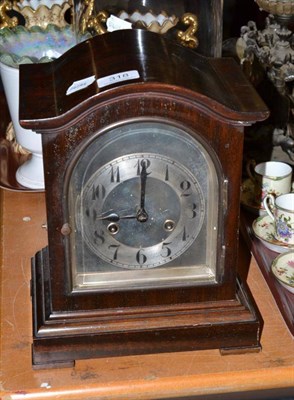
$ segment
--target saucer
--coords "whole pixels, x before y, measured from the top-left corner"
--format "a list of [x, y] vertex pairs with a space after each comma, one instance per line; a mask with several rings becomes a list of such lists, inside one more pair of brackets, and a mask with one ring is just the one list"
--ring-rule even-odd
[[264, 245], [269, 249], [275, 252], [280, 253], [284, 253], [290, 250], [294, 250], [294, 245], [287, 245], [286, 243], [279, 241], [275, 238], [275, 228], [274, 223], [270, 216], [265, 215], [259, 217], [255, 219], [252, 225], [253, 231], [256, 237], [261, 240]]
[[242, 184], [241, 188], [241, 192], [240, 201], [242, 206], [247, 210], [256, 215], [264, 215], [265, 212], [255, 200], [254, 195], [255, 195], [254, 190], [254, 185], [251, 179], [246, 179]]
[[294, 251], [289, 251], [289, 252], [279, 255], [273, 262], [271, 268], [274, 275], [281, 285], [294, 294]]

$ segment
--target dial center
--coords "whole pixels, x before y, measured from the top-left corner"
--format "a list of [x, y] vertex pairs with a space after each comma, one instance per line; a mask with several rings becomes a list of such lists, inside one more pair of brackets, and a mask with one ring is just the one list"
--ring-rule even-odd
[[[172, 229], [166, 229], [166, 220], [174, 221], [174, 225], [179, 221], [181, 213], [181, 207], [178, 195], [169, 185], [155, 178], [148, 177], [145, 199], [145, 206], [148, 217], [140, 208], [140, 181], [136, 178], [132, 178], [117, 185], [109, 194], [105, 201], [108, 209], [112, 209], [119, 214], [123, 214], [120, 210], [125, 210], [125, 214], [134, 214], [134, 218], [126, 219], [122, 219], [117, 222], [119, 229], [115, 236], [116, 240], [123, 244], [138, 248], [143, 247], [149, 247], [159, 243], [166, 239], [172, 231]], [[104, 225], [108, 225], [108, 221], [104, 221]], [[108, 211], [103, 209], [102, 212]]]

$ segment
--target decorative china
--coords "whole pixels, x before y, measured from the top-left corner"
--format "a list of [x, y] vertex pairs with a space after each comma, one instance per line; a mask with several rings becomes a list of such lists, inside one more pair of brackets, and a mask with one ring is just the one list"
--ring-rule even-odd
[[294, 251], [290, 251], [280, 255], [273, 261], [271, 269], [275, 277], [283, 287], [289, 291], [294, 294]]
[[279, 15], [284, 16], [293, 15], [294, 13], [294, 5], [293, 0], [255, 0], [259, 7], [265, 11], [274, 15]]
[[273, 221], [270, 216], [266, 215], [261, 216], [254, 220], [252, 227], [255, 235], [268, 249], [277, 253], [282, 253], [286, 252], [290, 250], [294, 250], [294, 245], [289, 245], [276, 239], [275, 234], [275, 225]]
[[27, 150], [31, 153], [31, 157], [16, 170], [16, 179], [19, 184], [27, 188], [40, 190], [44, 188], [43, 163], [41, 140], [41, 136], [30, 130], [24, 129], [20, 126], [18, 114], [19, 98], [19, 64], [38, 63], [47, 62], [58, 57], [77, 43], [71, 27], [60, 28], [50, 25], [44, 30], [39, 27], [35, 27], [30, 30], [22, 26], [18, 26], [12, 29], [4, 28], [0, 30], [0, 72], [7, 101], [13, 125], [17, 143]]
[[64, 27], [68, 25], [65, 16], [66, 12], [70, 9], [70, 4], [67, 2], [65, 2], [61, 5], [57, 4], [53, 4], [51, 8], [45, 5], [41, 5], [36, 9], [30, 8], [32, 7], [26, 6], [21, 8], [16, 5], [14, 5], [13, 9], [18, 12], [24, 17], [25, 21], [25, 27], [29, 29], [35, 26], [39, 26], [45, 29], [48, 25], [53, 24], [59, 27]]
[[40, 6], [44, 5], [49, 8], [50, 8], [55, 4], [60, 6], [62, 5], [64, 1], [62, 0], [21, 0], [14, 3], [20, 8], [29, 7], [35, 10], [39, 8]]
[[39, 135], [33, 131], [24, 129], [20, 126], [18, 121], [19, 87], [19, 69], [15, 67], [12, 67], [0, 62], [0, 72], [7, 101], [8, 106], [14, 129], [14, 133], [16, 138], [17, 143], [30, 152], [33, 155], [16, 170], [16, 181], [23, 186], [28, 187], [31, 189], [39, 189], [44, 187], [43, 164], [41, 138]]
[[251, 179], [247, 179], [242, 183], [241, 192], [241, 196], [240, 201], [242, 206], [247, 210], [253, 214], [258, 215], [265, 215], [265, 210], [261, 208], [260, 203], [256, 201], [254, 184]]
[[34, 27], [30, 30], [22, 26], [18, 26], [14, 28], [5, 28], [0, 30], [0, 62], [8, 66], [18, 68], [18, 64], [31, 63], [41, 63], [50, 61], [61, 56], [66, 51], [76, 44], [76, 40], [71, 27], [69, 26], [62, 28], [53, 25], [49, 25], [45, 30], [37, 26]]
[[275, 227], [275, 235], [278, 240], [287, 244], [294, 245], [294, 193], [289, 193], [276, 197], [272, 194], [268, 194], [264, 199], [264, 207], [266, 211], [274, 223]]
[[[71, 20], [70, 12], [66, 13], [72, 6], [72, 0], [24, 0], [16, 1], [4, 0], [1, 2], [0, 19], [0, 29], [8, 27], [11, 28], [19, 25], [23, 25], [27, 28], [30, 28], [34, 26], [38, 26], [44, 29], [50, 24], [53, 24], [59, 27], [63, 27], [69, 24]], [[12, 18], [10, 14], [11, 10], [14, 13]]]
[[263, 204], [263, 200], [267, 194], [271, 193], [276, 196], [287, 193], [291, 191], [292, 174], [292, 170], [291, 166], [283, 162], [275, 161], [269, 161], [257, 164], [257, 166], [254, 160], [251, 160], [247, 165], [247, 172], [249, 176], [253, 183], [254, 187], [255, 203], [260, 204], [260, 208], [264, 208]]
[[[23, 192], [31, 192], [32, 190], [21, 185], [17, 182], [16, 177], [16, 172], [21, 165], [27, 161], [30, 157], [29, 153], [25, 154], [16, 151], [15, 146], [15, 141], [5, 138], [5, 132], [0, 133], [0, 157], [1, 161], [0, 166], [0, 188], [12, 191]], [[45, 189], [40, 189], [39, 192], [43, 191]]]
[[170, 29], [176, 26], [178, 22], [178, 18], [175, 15], [169, 16], [163, 11], [160, 14], [156, 15], [150, 12], [143, 14], [138, 11], [133, 12], [132, 14], [128, 14], [125, 10], [119, 13], [118, 17], [124, 20], [127, 20], [150, 31], [157, 33], [164, 34]]

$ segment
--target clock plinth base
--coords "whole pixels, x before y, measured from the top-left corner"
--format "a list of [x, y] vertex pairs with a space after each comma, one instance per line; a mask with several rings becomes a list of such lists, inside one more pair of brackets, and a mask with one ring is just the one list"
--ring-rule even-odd
[[50, 305], [47, 300], [46, 295], [49, 285], [47, 273], [48, 259], [48, 253], [45, 249], [35, 255], [32, 264], [32, 291], [34, 320], [33, 359], [34, 368], [47, 368], [72, 366], [75, 360], [80, 359], [108, 357], [170, 352], [190, 351], [208, 349], [220, 349], [221, 353], [235, 353], [257, 351], [260, 347], [260, 338], [262, 327], [262, 320], [246, 284], [238, 279], [235, 299], [216, 301], [168, 305], [163, 305], [155, 307], [142, 306], [133, 310], [120, 310], [119, 314], [114, 311], [103, 316], [101, 311], [92, 311], [88, 313], [63, 312], [50, 315]]
[[33, 352], [33, 366], [32, 364], [33, 370], [51, 369], [72, 368], [75, 366], [75, 360], [71, 360], [63, 362], [56, 362], [40, 364], [34, 363], [34, 349]]
[[219, 349], [222, 356], [229, 355], [238, 355], [246, 353], [259, 353], [262, 349], [260, 345], [256, 345], [258, 346], [249, 347], [231, 348], [221, 348]]

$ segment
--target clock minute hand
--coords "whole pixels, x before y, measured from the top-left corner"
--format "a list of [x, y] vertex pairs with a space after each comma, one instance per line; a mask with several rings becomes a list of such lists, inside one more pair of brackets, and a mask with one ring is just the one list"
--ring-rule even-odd
[[148, 172], [147, 174], [146, 160], [142, 160], [141, 164], [142, 168], [140, 175], [141, 184], [140, 201], [140, 207], [138, 211], [137, 212], [137, 220], [140, 222], [146, 222], [148, 219], [148, 215], [145, 209], [145, 198], [146, 184]]

